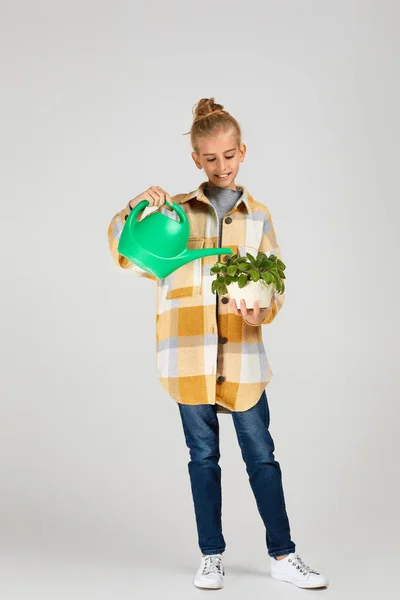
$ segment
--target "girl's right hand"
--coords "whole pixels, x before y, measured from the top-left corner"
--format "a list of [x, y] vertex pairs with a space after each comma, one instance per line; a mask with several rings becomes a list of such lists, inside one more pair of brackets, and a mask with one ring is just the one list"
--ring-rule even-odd
[[132, 209], [139, 203], [143, 200], [149, 200], [149, 206], [162, 206], [166, 200], [171, 203], [171, 199], [169, 195], [165, 190], [158, 186], [152, 186], [144, 192], [140, 194], [129, 202], [130, 206]]

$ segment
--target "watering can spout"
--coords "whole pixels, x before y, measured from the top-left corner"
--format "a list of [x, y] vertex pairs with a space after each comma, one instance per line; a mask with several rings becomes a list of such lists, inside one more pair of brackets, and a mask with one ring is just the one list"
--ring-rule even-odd
[[185, 249], [179, 258], [182, 264], [182, 265], [193, 260], [207, 256], [217, 255], [216, 254], [218, 250], [222, 253], [228, 254], [232, 254], [232, 248], [207, 248], [205, 249]]
[[202, 257], [215, 255], [218, 251], [225, 254], [232, 254], [232, 248], [222, 248], [192, 249], [188, 249], [186, 248], [179, 257], [176, 257], [176, 263], [178, 268], [183, 265], [194, 260], [204, 258]]
[[219, 248], [197, 249], [193, 250], [185, 248], [180, 255], [167, 258], [164, 257], [162, 261], [156, 261], [143, 260], [143, 255], [141, 255], [137, 252], [135, 257], [131, 260], [142, 268], [159, 278], [165, 278], [175, 270], [192, 261], [207, 256], [216, 255], [217, 253], [232, 254], [232, 249], [228, 247], [224, 248]]

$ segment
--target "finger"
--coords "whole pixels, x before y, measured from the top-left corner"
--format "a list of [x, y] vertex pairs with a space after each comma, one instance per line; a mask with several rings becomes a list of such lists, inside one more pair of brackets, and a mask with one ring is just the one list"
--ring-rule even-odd
[[167, 196], [167, 194], [165, 190], [159, 186], [157, 186], [157, 190], [159, 191], [160, 197], [160, 205], [164, 204]]
[[260, 315], [259, 301], [256, 299], [254, 302], [254, 315], [256, 319], [258, 319]]
[[[157, 205], [158, 196], [156, 196], [155, 192], [149, 191], [147, 194], [148, 198], [149, 196], [151, 200], [149, 202], [151, 203], [149, 204], [153, 206]], [[147, 197], [146, 199], [148, 199]]]
[[241, 312], [243, 316], [247, 316], [247, 309], [246, 304], [244, 299], [242, 299], [241, 298], [240, 303]]
[[163, 205], [167, 199], [170, 203], [171, 201], [171, 199], [168, 193], [162, 188], [158, 186], [157, 185], [157, 189], [159, 190], [161, 197], [161, 201]]
[[158, 186], [152, 186], [152, 189], [154, 193], [156, 198], [155, 202], [155, 206], [161, 206], [163, 203], [164, 202], [163, 197], [163, 193], [162, 189]]

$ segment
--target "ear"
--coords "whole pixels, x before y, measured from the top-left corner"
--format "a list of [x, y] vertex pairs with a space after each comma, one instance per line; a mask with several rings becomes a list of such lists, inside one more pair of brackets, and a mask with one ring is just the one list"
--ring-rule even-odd
[[202, 169], [202, 166], [200, 162], [196, 153], [194, 152], [193, 151], [191, 155], [194, 162], [197, 167], [197, 168]]

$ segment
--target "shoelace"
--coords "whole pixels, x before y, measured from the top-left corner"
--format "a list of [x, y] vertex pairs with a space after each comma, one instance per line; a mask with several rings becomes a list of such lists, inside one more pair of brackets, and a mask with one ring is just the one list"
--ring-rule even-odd
[[219, 556], [209, 555], [204, 556], [205, 562], [203, 569], [202, 574], [208, 574], [212, 572], [214, 572], [220, 575], [222, 574], [221, 558]]
[[294, 554], [296, 555], [293, 558], [289, 558], [288, 561], [289, 562], [294, 566], [301, 572], [302, 572], [304, 577], [305, 576], [309, 573], [321, 574], [319, 572], [313, 569], [304, 563], [304, 562], [298, 554]]

